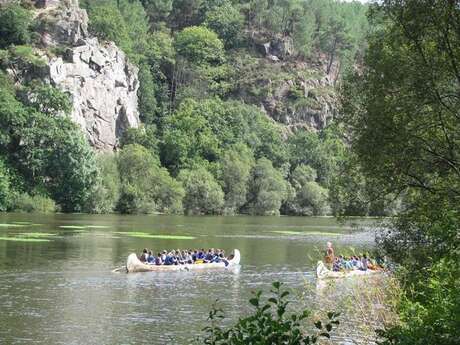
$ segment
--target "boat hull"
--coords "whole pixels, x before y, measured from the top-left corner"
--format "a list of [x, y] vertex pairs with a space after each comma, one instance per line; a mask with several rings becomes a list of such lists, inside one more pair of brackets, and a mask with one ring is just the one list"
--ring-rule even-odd
[[369, 269], [365, 271], [361, 270], [355, 270], [344, 272], [337, 272], [329, 270], [322, 261], [318, 261], [316, 273], [317, 278], [320, 279], [339, 278], [343, 278], [357, 276], [365, 276], [377, 274], [382, 273], [382, 271], [380, 270], [371, 270]]
[[201, 270], [221, 268], [226, 268], [233, 267], [239, 265], [240, 261], [240, 253], [238, 249], [234, 250], [233, 258], [229, 260], [227, 266], [224, 262], [214, 263], [191, 264], [173, 265], [160, 265], [146, 264], [140, 261], [135, 253], [130, 254], [127, 260], [126, 269], [128, 273], [145, 272], [163, 272], [180, 271], [197, 270]]

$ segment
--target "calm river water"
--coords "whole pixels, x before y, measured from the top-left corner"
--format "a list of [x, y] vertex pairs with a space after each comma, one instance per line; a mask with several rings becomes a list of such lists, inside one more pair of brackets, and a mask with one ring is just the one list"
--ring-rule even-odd
[[[273, 281], [282, 281], [299, 296], [302, 305], [311, 306], [322, 297], [315, 290], [305, 293], [307, 284], [315, 282], [314, 269], [327, 240], [333, 241], [337, 251], [354, 249], [358, 251], [369, 249], [373, 244], [373, 236], [339, 224], [332, 218], [282, 217], [207, 217], [90, 215], [60, 215], [1, 214], [0, 222], [0, 344], [190, 344], [204, 326], [212, 303], [217, 299], [231, 321], [249, 309], [247, 300], [255, 289], [268, 289]], [[164, 248], [223, 248], [228, 252], [237, 247], [242, 253], [241, 270], [226, 271], [120, 274], [110, 272], [116, 267], [123, 265], [128, 254], [139, 251], [145, 247], [158, 251]], [[336, 344], [350, 344], [361, 337], [353, 331], [348, 337], [337, 337]], [[188, 239], [146, 238], [132, 236], [141, 236], [148, 234], [184, 236], [193, 237]]]

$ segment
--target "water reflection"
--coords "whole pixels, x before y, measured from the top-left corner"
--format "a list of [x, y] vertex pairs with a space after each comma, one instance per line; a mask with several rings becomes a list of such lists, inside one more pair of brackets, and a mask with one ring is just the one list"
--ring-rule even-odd
[[[43, 224], [39, 226], [0, 227], [1, 236], [13, 236], [23, 232], [39, 232], [56, 233], [51, 242], [35, 243], [0, 241], [0, 343], [17, 344], [189, 344], [205, 325], [210, 307], [216, 299], [228, 313], [230, 322], [249, 309], [247, 302], [253, 289], [269, 289], [272, 281], [283, 281], [289, 287], [301, 292], [307, 291], [306, 282], [313, 284], [315, 263], [326, 241], [332, 239], [337, 251], [353, 246], [357, 250], [363, 250], [372, 245], [373, 238], [368, 234], [354, 234], [349, 226], [342, 226], [329, 218], [271, 217], [182, 217], [62, 215], [29, 215], [7, 214], [0, 217], [3, 224], [18, 221]], [[138, 251], [145, 247], [158, 251], [163, 248], [223, 248], [228, 252], [237, 247], [242, 253], [242, 267], [238, 270], [155, 272], [129, 275], [112, 273], [112, 269], [123, 264], [129, 253]], [[128, 231], [195, 236], [194, 240], [135, 238], [115, 233]], [[305, 306], [314, 306], [317, 299], [316, 292], [310, 290], [309, 297], [301, 299]], [[287, 230], [301, 233], [292, 235], [272, 233]], [[308, 235], [312, 232], [336, 233], [340, 235]]]

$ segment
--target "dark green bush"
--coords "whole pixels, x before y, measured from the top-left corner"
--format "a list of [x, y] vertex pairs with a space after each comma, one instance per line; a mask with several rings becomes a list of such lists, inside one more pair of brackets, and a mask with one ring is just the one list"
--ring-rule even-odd
[[12, 44], [19, 45], [28, 43], [30, 39], [30, 35], [29, 26], [30, 26], [32, 17], [30, 12], [17, 4], [12, 4], [5, 7], [0, 7], [0, 48], [4, 48]]

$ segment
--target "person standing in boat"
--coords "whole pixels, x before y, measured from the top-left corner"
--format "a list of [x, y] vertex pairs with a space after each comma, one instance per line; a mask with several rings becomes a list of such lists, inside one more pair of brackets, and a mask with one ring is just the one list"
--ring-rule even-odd
[[334, 256], [335, 258], [334, 251], [334, 250], [331, 242], [327, 242], [327, 247], [325, 255], [325, 262], [329, 267], [333, 265], [334, 261]]

